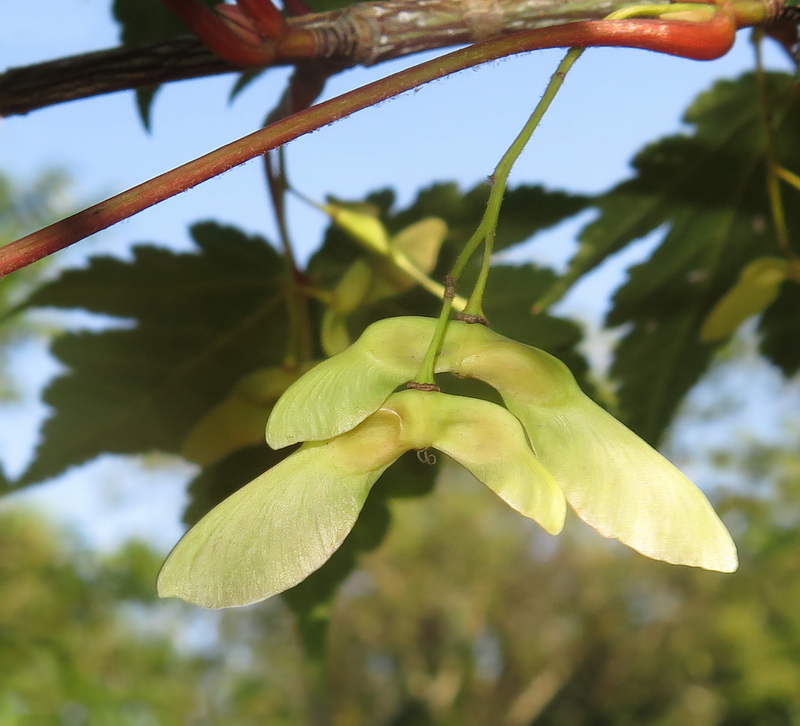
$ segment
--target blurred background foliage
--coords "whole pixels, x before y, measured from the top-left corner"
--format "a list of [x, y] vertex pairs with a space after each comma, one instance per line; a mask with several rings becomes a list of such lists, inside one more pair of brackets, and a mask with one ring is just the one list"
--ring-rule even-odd
[[[794, 724], [800, 717], [800, 505], [800, 458], [795, 451], [755, 447], [741, 455], [754, 478], [768, 466], [771, 473], [769, 490], [756, 497], [731, 492], [717, 502], [739, 543], [743, 567], [734, 577], [656, 563], [601, 539], [575, 520], [558, 540], [547, 536], [450, 466], [435, 491], [425, 497], [393, 503], [394, 527], [380, 549], [362, 558], [341, 589], [333, 612], [326, 664], [329, 675], [327, 718], [332, 726], [389, 725], [670, 724]], [[209, 613], [174, 602], [155, 602], [152, 584], [162, 556], [135, 542], [109, 555], [92, 554], [30, 513], [5, 513], [0, 524], [0, 724], [311, 724], [317, 691], [288, 610], [279, 598], [242, 610]]]
[[[71, 198], [69, 176], [62, 171], [53, 169], [41, 174], [29, 183], [21, 184], [0, 173], [0, 246], [13, 241], [32, 228], [48, 224], [75, 207]], [[17, 316], [9, 317], [8, 313], [29, 294], [47, 267], [46, 264], [25, 268], [17, 275], [0, 279], [0, 351], [6, 350], [13, 344], [19, 344], [26, 337], [34, 334], [37, 328], [30, 319]], [[7, 355], [0, 355], [0, 401], [6, 401], [15, 397], [15, 388], [9, 376]]]

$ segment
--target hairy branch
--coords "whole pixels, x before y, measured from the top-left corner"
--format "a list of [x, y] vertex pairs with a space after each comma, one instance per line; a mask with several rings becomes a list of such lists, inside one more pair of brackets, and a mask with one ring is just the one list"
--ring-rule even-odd
[[[621, 7], [631, 4], [629, 0], [384, 0], [356, 4], [340, 11], [314, 14], [286, 19], [292, 29], [312, 32], [315, 38], [313, 53], [299, 57], [290, 53], [277, 57], [271, 65], [293, 64], [302, 61], [323, 61], [337, 70], [356, 65], [372, 65], [400, 56], [484, 40], [517, 32], [575, 21], [598, 19]], [[194, 37], [180, 37], [146, 45], [116, 48], [8, 70], [0, 76], [0, 116], [16, 115], [63, 102], [123, 90], [150, 86], [172, 81], [243, 70], [218, 58]]]

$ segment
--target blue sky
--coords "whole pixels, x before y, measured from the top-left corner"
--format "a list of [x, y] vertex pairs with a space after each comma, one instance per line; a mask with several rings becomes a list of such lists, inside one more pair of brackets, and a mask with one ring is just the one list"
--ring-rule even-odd
[[[462, 73], [364, 112], [291, 143], [288, 152], [292, 182], [308, 196], [319, 199], [330, 193], [342, 198], [359, 198], [370, 191], [392, 185], [402, 205], [412, 200], [417, 189], [434, 181], [455, 180], [466, 188], [486, 178], [533, 108], [563, 51], [541, 51]], [[233, 79], [224, 77], [172, 84], [155, 100], [152, 135], [142, 130], [130, 92], [63, 105], [0, 121], [0, 168], [21, 184], [49, 168], [62, 168], [75, 179], [74, 198], [87, 202], [111, 195], [256, 129], [281, 92], [287, 72], [279, 69], [264, 75], [229, 106], [227, 99]], [[590, 50], [579, 62], [512, 174], [511, 183], [535, 183], [587, 193], [603, 190], [626, 176], [630, 158], [643, 144], [681, 129], [680, 116], [690, 101], [717, 78], [733, 77], [753, 66], [748, 33], [743, 31], [734, 50], [718, 62], [700, 63], [634, 50]], [[83, 529], [90, 540], [103, 546], [137, 532], [166, 548], [178, 536], [183, 483], [189, 468], [150, 466], [143, 475], [139, 466], [107, 459], [38, 489], [30, 499]], [[141, 214], [62, 254], [61, 263], [76, 264], [97, 250], [122, 254], [133, 242], [157, 242], [187, 248], [187, 225], [209, 217], [275, 239], [259, 164], [252, 162]], [[117, 31], [105, 2], [85, 0], [30, 0], [6, 5], [0, 32], [0, 69], [116, 45]], [[0, 455], [14, 474], [22, 467], [35, 439], [36, 424], [45, 411], [36, 402], [37, 391], [54, 369], [42, 345], [32, 344], [14, 355], [23, 393], [22, 404], [0, 412]], [[642, 254], [642, 246], [604, 267], [572, 295], [565, 309], [597, 322], [615, 285], [619, 283], [626, 267]], [[514, 257], [559, 265], [569, 256], [579, 223], [572, 222], [520, 249]], [[289, 217], [298, 246], [305, 255], [317, 244], [325, 219], [293, 201]], [[326, 96], [331, 96], [409, 64], [399, 61], [373, 68], [352, 70], [330, 81]], [[768, 65], [787, 70], [788, 63], [777, 49], [767, 49]], [[158, 498], [161, 518], [152, 517], [152, 498]]]

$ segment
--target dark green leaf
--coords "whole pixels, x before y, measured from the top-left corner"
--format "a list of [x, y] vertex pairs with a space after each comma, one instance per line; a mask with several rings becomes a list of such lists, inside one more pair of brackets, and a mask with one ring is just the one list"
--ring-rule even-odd
[[[482, 184], [463, 194], [455, 183], [438, 183], [421, 191], [413, 204], [407, 209], [395, 212], [390, 211], [394, 200], [393, 192], [385, 190], [368, 195], [366, 201], [382, 210], [381, 218], [389, 231], [393, 234], [427, 217], [441, 217], [447, 224], [450, 230], [433, 277], [443, 277], [455, 257], [472, 234], [482, 218], [489, 195], [489, 185]], [[548, 191], [539, 186], [523, 186], [508, 191], [501, 210], [495, 247], [498, 251], [525, 241], [538, 232], [548, 228], [581, 211], [589, 205], [590, 199], [584, 196]], [[325, 243], [309, 264], [309, 273], [329, 284], [331, 279], [337, 279], [362, 251], [344, 232], [331, 224], [326, 234]]]
[[[737, 80], [720, 82], [699, 97], [687, 112], [685, 120], [696, 128], [692, 137], [670, 137], [646, 148], [635, 160], [636, 176], [612, 190], [600, 200], [601, 217], [585, 229], [568, 277], [573, 280], [631, 242], [666, 224], [669, 229], [662, 243], [648, 261], [631, 269], [627, 283], [617, 292], [606, 324], [632, 326], [618, 347], [611, 373], [621, 381], [619, 400], [626, 422], [649, 442], [657, 442], [685, 394], [708, 367], [714, 348], [699, 341], [699, 330], [714, 305], [735, 284], [742, 269], [754, 258], [779, 254], [779, 245], [772, 225], [765, 183], [765, 142], [755, 77], [750, 73]], [[775, 122], [779, 160], [789, 168], [800, 168], [800, 147], [795, 143], [800, 125], [800, 106], [797, 88], [789, 74], [768, 74], [766, 79]], [[789, 229], [800, 233], [800, 204], [786, 208]]]
[[778, 297], [762, 316], [759, 327], [762, 337], [759, 348], [763, 354], [782, 370], [787, 377], [794, 375], [800, 368], [800, 284], [793, 281], [787, 281], [783, 285]]
[[305, 4], [314, 12], [323, 12], [343, 8], [354, 4], [361, 0], [304, 0]]
[[[114, 0], [112, 8], [113, 16], [120, 27], [120, 41], [126, 45], [134, 45], [167, 39], [179, 35], [185, 35], [191, 33], [186, 25], [160, 0]], [[216, 0], [199, 0], [211, 8], [217, 4]]]
[[[126, 45], [136, 45], [170, 38], [175, 36], [190, 34], [189, 28], [159, 0], [114, 0], [112, 8], [113, 15], [120, 27], [120, 41]], [[150, 130], [150, 112], [152, 101], [159, 86], [137, 89], [136, 94], [137, 107], [146, 130]], [[210, 7], [217, 4], [216, 0], [199, 0]]]
[[229, 97], [229, 101], [233, 101], [248, 85], [259, 77], [263, 73], [265, 69], [257, 69], [243, 72], [239, 75], [231, 90]]
[[135, 90], [137, 108], [139, 112], [142, 123], [146, 131], [151, 131], [151, 119], [152, 104], [155, 97], [161, 86], [149, 86]]
[[[507, 191], [501, 209], [494, 249], [499, 251], [525, 241], [538, 232], [553, 226], [585, 209], [592, 201], [585, 196], [549, 191], [540, 186], [521, 186]], [[490, 190], [488, 184], [482, 184], [465, 193], [460, 192], [455, 183], [438, 183], [421, 192], [411, 207], [390, 217], [386, 225], [394, 232], [422, 218], [436, 216], [443, 218], [450, 229], [450, 242], [456, 244], [459, 250], [477, 227], [485, 210]]]
[[48, 386], [43, 398], [54, 411], [44, 424], [36, 458], [19, 482], [26, 485], [49, 478], [103, 453], [131, 454], [153, 450], [178, 452], [185, 435], [203, 414], [226, 396], [239, 377], [257, 368], [281, 363], [288, 333], [282, 299], [280, 257], [264, 240], [210, 222], [193, 226], [191, 231], [200, 251], [196, 254], [176, 253], [153, 247], [136, 247], [131, 263], [107, 257], [94, 258], [87, 269], [69, 271], [31, 296], [26, 306], [76, 308], [135, 321], [133, 328], [69, 334], [54, 341], [51, 352], [68, 369]]
[[[31, 184], [22, 188], [0, 173], [0, 247], [13, 241], [30, 230], [44, 226], [60, 218], [66, 211], [63, 207], [63, 199], [71, 197], [69, 181], [62, 171], [50, 170], [35, 178]], [[49, 262], [43, 259], [39, 264], [27, 267], [0, 279], [0, 401], [12, 399], [18, 395], [17, 385], [9, 368], [9, 349], [35, 331], [38, 326], [30, 320], [15, 314], [18, 309], [17, 305], [38, 283]]]
[[[554, 281], [554, 273], [531, 266], [512, 267], [500, 266], [493, 269], [486, 294], [485, 309], [493, 328], [504, 335], [547, 350], [566, 362], [587, 392], [592, 390], [585, 377], [587, 367], [584, 357], [574, 350], [582, 336], [576, 324], [546, 314], [534, 315], [530, 312], [533, 304]], [[448, 224], [449, 231], [431, 278], [441, 281], [449, 270], [455, 258], [480, 222], [488, 200], [489, 188], [484, 183], [463, 194], [455, 183], [440, 183], [423, 190], [409, 208], [396, 212], [391, 211], [394, 195], [388, 191], [374, 193], [365, 200], [378, 208], [385, 225], [393, 234], [425, 218], [440, 217]], [[588, 198], [524, 186], [509, 191], [504, 201], [499, 222], [497, 248], [510, 247], [584, 209], [589, 202]], [[409, 291], [359, 309], [348, 318], [348, 328], [353, 339], [370, 324], [382, 318], [403, 315], [436, 316], [440, 308], [440, 301], [426, 290], [416, 287]], [[331, 226], [326, 233], [325, 243], [309, 263], [309, 273], [317, 283], [330, 289], [357, 257], [363, 255], [362, 248], [337, 227]], [[479, 269], [480, 255], [476, 255], [462, 280], [459, 292], [468, 291]]]
[[14, 490], [11, 481], [7, 477], [4, 469], [0, 463], [0, 496], [4, 495]]

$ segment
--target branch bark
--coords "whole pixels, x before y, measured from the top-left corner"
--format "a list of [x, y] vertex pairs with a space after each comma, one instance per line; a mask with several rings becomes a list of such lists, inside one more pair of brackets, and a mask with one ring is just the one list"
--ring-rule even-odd
[[[284, 65], [307, 61], [323, 62], [338, 71], [356, 65], [372, 65], [401, 56], [485, 40], [521, 31], [604, 17], [617, 8], [631, 4], [630, 0], [382, 0], [355, 4], [340, 11], [313, 14], [287, 19], [290, 27], [312, 30], [317, 40], [312, 57], [278, 57], [273, 65]], [[120, 47], [8, 70], [0, 75], [0, 116], [18, 115], [63, 102], [124, 90], [243, 70], [218, 58], [192, 36], [138, 46]]]

